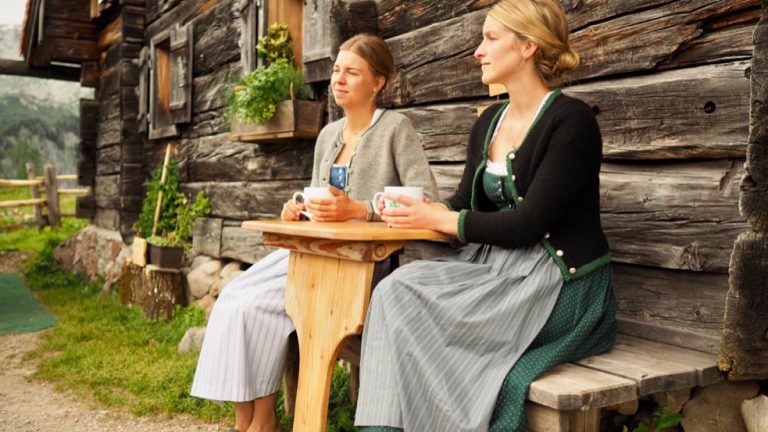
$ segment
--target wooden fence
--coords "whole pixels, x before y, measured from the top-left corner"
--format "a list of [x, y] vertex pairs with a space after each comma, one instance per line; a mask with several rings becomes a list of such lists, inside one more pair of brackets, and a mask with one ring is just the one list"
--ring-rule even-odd
[[[86, 196], [91, 194], [90, 188], [67, 189], [59, 189], [58, 181], [77, 181], [77, 175], [57, 175], [55, 166], [47, 163], [44, 168], [44, 176], [35, 176], [35, 165], [29, 161], [26, 165], [28, 179], [0, 179], [0, 188], [16, 188], [29, 187], [31, 199], [0, 201], [0, 208], [15, 208], [29, 206], [34, 206], [34, 220], [33, 224], [39, 227], [49, 225], [53, 227], [60, 226], [62, 217], [75, 216], [75, 214], [62, 214], [60, 206], [59, 195], [65, 195]], [[43, 207], [47, 207], [47, 215], [43, 215]], [[46, 196], [41, 198], [41, 191]]]

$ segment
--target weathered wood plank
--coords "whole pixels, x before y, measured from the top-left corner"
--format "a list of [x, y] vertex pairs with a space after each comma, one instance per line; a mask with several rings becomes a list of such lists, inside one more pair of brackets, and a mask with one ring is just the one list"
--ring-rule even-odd
[[633, 380], [602, 372], [569, 363], [565, 363], [555, 367], [531, 383], [528, 393], [527, 399], [539, 404], [560, 410], [577, 410], [586, 407], [602, 407], [632, 400], [637, 398], [637, 383]]
[[163, 7], [158, 9], [157, 1], [149, 1], [147, 5], [147, 17], [145, 34], [145, 38], [149, 40], [157, 34], [177, 23], [185, 24], [204, 14], [204, 13], [220, 4], [220, 0], [189, 0], [185, 1], [177, 0], [170, 0], [168, 1], [160, 1]]
[[212, 217], [240, 220], [274, 218], [279, 217], [282, 206], [292, 195], [295, 191], [299, 191], [307, 184], [307, 180], [287, 180], [283, 181], [245, 182], [232, 182], [222, 183], [204, 182], [186, 183], [182, 185], [182, 191], [194, 196], [198, 191], [205, 190], [213, 208]]
[[193, 250], [197, 253], [206, 255], [212, 257], [217, 258], [221, 257], [222, 236], [223, 220], [219, 218], [198, 218], [195, 222], [193, 230]]
[[427, 0], [379, 0], [377, 3], [379, 35], [386, 38], [397, 36], [435, 23], [464, 15], [484, 6], [483, 1], [471, 0], [445, 0], [438, 2]]
[[[734, 0], [725, 2], [713, 0], [686, 0], [670, 3], [662, 7], [642, 11], [592, 25], [573, 33], [572, 45], [582, 56], [582, 65], [572, 73], [572, 78], [577, 81], [612, 75], [652, 71], [662, 67], [667, 63], [691, 65], [718, 62], [724, 59], [743, 58], [744, 46], [749, 45], [746, 30], [738, 32], [725, 28], [708, 28], [707, 23], [725, 19], [731, 14], [757, 8], [757, 0]], [[484, 11], [478, 11], [428, 26], [388, 40], [397, 61], [397, 71], [390, 86], [383, 92], [383, 104], [390, 106], [403, 106], [442, 100], [484, 96], [488, 89], [480, 84], [480, 68], [471, 55], [481, 39], [480, 29]], [[733, 48], [711, 47], [711, 42], [724, 34], [744, 38], [738, 41], [731, 41]], [[434, 47], [435, 54], [427, 53], [420, 49], [426, 43]], [[462, 38], [453, 37], [457, 30], [467, 36]], [[684, 57], [676, 63], [674, 58], [679, 55]]]
[[749, 80], [745, 77], [750, 62], [733, 63], [699, 67], [635, 77], [578, 85], [566, 89], [565, 93], [583, 100], [592, 106], [597, 115], [604, 141], [604, 154], [607, 159], [689, 159], [744, 157], [748, 132], [749, 92]]
[[602, 215], [603, 225], [616, 261], [620, 262], [669, 268], [723, 273], [727, 272], [733, 243], [740, 232], [748, 227], [737, 211], [739, 180], [744, 173], [742, 160], [722, 161], [664, 164], [631, 165], [603, 164], [601, 175]]
[[287, 145], [281, 143], [274, 145], [233, 142], [229, 142], [229, 136], [225, 133], [182, 142], [179, 158], [181, 164], [185, 165], [189, 171], [190, 180], [194, 182], [258, 181], [267, 180], [301, 180], [308, 182], [311, 175], [314, 147], [312, 141], [297, 141]]
[[276, 249], [268, 247], [263, 244], [261, 233], [253, 231], [247, 231], [237, 226], [225, 226], [222, 228], [221, 241], [221, 256], [248, 263], [255, 263]]
[[620, 333], [637, 337], [710, 353], [714, 354], [718, 352], [720, 345], [720, 337], [673, 327], [664, 326], [650, 323], [646, 321], [638, 321], [619, 316], [617, 320], [618, 325], [618, 329]]
[[687, 365], [683, 365], [670, 361], [662, 360], [647, 356], [643, 356], [618, 350], [613, 350], [607, 353], [594, 356], [575, 362], [579, 365], [636, 381], [637, 387], [637, 394], [641, 396], [658, 392], [692, 387], [696, 386], [696, 369]]
[[193, 114], [197, 114], [226, 106], [229, 102], [230, 89], [239, 76], [240, 72], [240, 66], [239, 62], [234, 62], [223, 65], [214, 72], [204, 76], [196, 77], [193, 80]]
[[111, 209], [115, 209], [119, 208], [119, 196], [120, 175], [108, 175], [106, 176], [96, 176], [94, 180], [94, 188], [93, 192], [96, 206], [100, 208]]
[[[601, 171], [602, 223], [611, 246], [611, 251], [616, 262], [667, 268], [722, 273], [727, 272], [732, 246], [738, 234], [749, 227], [737, 211], [739, 180], [744, 173], [742, 160], [710, 162], [627, 164], [604, 163]], [[456, 189], [463, 168], [461, 164], [431, 165], [442, 198], [450, 197]]]
[[240, 32], [240, 25], [230, 2], [220, 2], [216, 6], [202, 14], [195, 21], [194, 28], [195, 28], [193, 41], [194, 45], [193, 50], [195, 54], [193, 64], [193, 76], [200, 76], [211, 72], [220, 67], [220, 65], [239, 60], [240, 52], [237, 36]]
[[668, 270], [656, 268], [636, 266], [614, 263], [614, 291], [616, 296], [617, 316], [669, 328], [676, 328], [699, 333], [718, 339], [722, 331], [723, 316], [725, 311], [725, 300], [728, 289], [728, 276], [724, 274]]
[[640, 356], [648, 356], [657, 359], [687, 365], [696, 370], [696, 385], [701, 387], [711, 385], [723, 379], [722, 374], [717, 370], [716, 361], [716, 356], [712, 354], [662, 343], [656, 342], [641, 338], [619, 334], [613, 348], [615, 350], [631, 353]]
[[80, 135], [83, 140], [91, 142], [95, 140], [97, 132], [96, 124], [99, 108], [99, 102], [94, 100], [84, 99], [80, 99], [80, 112], [79, 125]]
[[111, 145], [109, 146], [99, 148], [96, 153], [96, 172], [97, 176], [116, 174], [120, 173], [121, 153], [121, 145]]
[[77, 62], [98, 60], [98, 50], [94, 41], [87, 40], [71, 39], [57, 38], [52, 40], [51, 45], [53, 61], [73, 61]]

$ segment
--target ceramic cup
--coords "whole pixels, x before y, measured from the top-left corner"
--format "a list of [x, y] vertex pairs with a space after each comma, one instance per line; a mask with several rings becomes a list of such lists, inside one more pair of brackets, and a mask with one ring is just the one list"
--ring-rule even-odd
[[[384, 188], [384, 192], [377, 192], [373, 198], [373, 203], [374, 211], [380, 215], [378, 203], [381, 198], [387, 194], [404, 195], [412, 198], [418, 201], [423, 201], [424, 197], [423, 187], [392, 186], [388, 186]], [[394, 208], [402, 206], [400, 203], [384, 198], [384, 208]]]
[[[299, 202], [297, 198], [301, 197], [301, 202], [304, 203], [308, 202], [311, 199], [324, 199], [333, 198], [333, 195], [329, 192], [327, 187], [306, 187], [302, 190], [304, 191], [294, 192], [292, 199], [294, 205], [298, 206]], [[310, 210], [304, 210], [300, 212], [303, 214], [311, 220], [312, 220], [312, 216]]]

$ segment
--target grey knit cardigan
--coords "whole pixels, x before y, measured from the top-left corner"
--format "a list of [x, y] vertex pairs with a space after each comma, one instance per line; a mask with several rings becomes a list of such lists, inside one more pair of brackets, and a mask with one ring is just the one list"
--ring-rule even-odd
[[[372, 202], [373, 195], [377, 192], [383, 191], [385, 186], [420, 186], [424, 188], [424, 193], [433, 201], [438, 199], [437, 185], [431, 171], [419, 137], [408, 118], [401, 114], [390, 110], [384, 110], [375, 123], [363, 133], [350, 160], [346, 193], [350, 198], [365, 202], [368, 208], [368, 220], [381, 220], [373, 211]], [[321, 131], [316, 141], [312, 179], [312, 186], [327, 186], [331, 167], [343, 147], [339, 136], [345, 123], [343, 118], [325, 126]]]

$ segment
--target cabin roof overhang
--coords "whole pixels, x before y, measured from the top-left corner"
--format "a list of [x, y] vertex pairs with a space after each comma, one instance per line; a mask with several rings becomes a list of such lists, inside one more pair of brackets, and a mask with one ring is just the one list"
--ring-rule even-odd
[[49, 67], [53, 63], [61, 63], [79, 65], [86, 61], [93, 61], [97, 59], [98, 53], [97, 47], [98, 27], [96, 23], [91, 20], [90, 2], [79, 0], [27, 0], [26, 11], [20, 37], [20, 50], [26, 64], [29, 68]]

